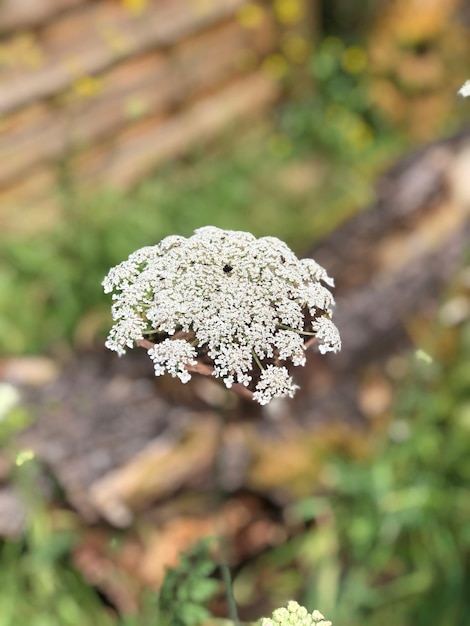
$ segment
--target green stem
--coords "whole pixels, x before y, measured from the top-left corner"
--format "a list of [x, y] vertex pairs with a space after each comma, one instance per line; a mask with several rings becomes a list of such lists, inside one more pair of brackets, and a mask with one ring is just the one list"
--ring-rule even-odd
[[253, 359], [260, 369], [262, 372], [264, 369], [264, 368], [262, 364], [254, 350], [252, 350]]
[[[231, 572], [224, 555], [221, 554], [220, 563], [220, 568], [226, 592], [226, 596], [228, 607], [229, 616], [234, 625], [235, 626], [240, 626], [237, 609], [233, 592], [233, 586]], [[220, 544], [222, 544], [223, 540], [220, 536]], [[221, 548], [222, 551], [222, 545]]]
[[[229, 567], [226, 546], [225, 531], [223, 524], [222, 511], [218, 520], [218, 527], [217, 531], [219, 547], [219, 566], [224, 585], [229, 616], [234, 626], [241, 626], [233, 592], [233, 586], [231, 572]], [[224, 501], [224, 487], [220, 480], [223, 475], [224, 455], [223, 445], [225, 420], [225, 406], [219, 406], [217, 412], [219, 417], [218, 432], [218, 440], [217, 451], [215, 459], [215, 494], [217, 503], [220, 509]]]
[[311, 336], [317, 336], [317, 333], [301, 330], [290, 327], [284, 324], [277, 324], [277, 327], [284, 330], [288, 330], [302, 335]]

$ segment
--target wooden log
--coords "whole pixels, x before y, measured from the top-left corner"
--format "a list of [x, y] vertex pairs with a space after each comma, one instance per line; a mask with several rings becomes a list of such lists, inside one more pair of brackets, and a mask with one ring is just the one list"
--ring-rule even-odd
[[2, 189], [0, 195], [0, 230], [4, 233], [10, 232], [23, 235], [40, 233], [46, 231], [57, 222], [60, 216], [60, 209], [58, 199], [56, 195], [57, 183], [55, 172], [49, 168], [40, 168], [25, 179]]
[[94, 509], [115, 526], [128, 526], [132, 520], [134, 511], [143, 509], [157, 497], [164, 497], [175, 492], [181, 485], [187, 485], [194, 476], [200, 484], [201, 473], [210, 476], [218, 443], [218, 428], [217, 417], [213, 414], [203, 415], [199, 414], [197, 422], [193, 422], [182, 434], [181, 441], [184, 451], [170, 438], [165, 443], [162, 438], [150, 443], [128, 464], [109, 473], [102, 479], [94, 482], [91, 486], [88, 494]]
[[6, 33], [13, 30], [17, 30], [37, 26], [49, 20], [57, 17], [60, 13], [77, 7], [85, 3], [89, 0], [3, 0], [0, 4], [0, 33]]
[[427, 146], [401, 161], [379, 181], [377, 201], [366, 211], [360, 213], [311, 250], [311, 255], [337, 279], [335, 321], [341, 333], [343, 345], [340, 354], [323, 357], [312, 355], [299, 377], [304, 391], [298, 398], [297, 410], [309, 424], [327, 422], [333, 416], [361, 424], [376, 416], [373, 410], [367, 416], [361, 403], [367, 371], [372, 365], [378, 370], [402, 350], [420, 348], [410, 333], [410, 320], [426, 320], [433, 316], [442, 293], [461, 263], [470, 237], [470, 195], [467, 181], [470, 164], [470, 130]]
[[[371, 346], [375, 346], [375, 352], [389, 353], [390, 348], [387, 344], [394, 329], [401, 328], [404, 335], [403, 321], [436, 301], [436, 296], [457, 265], [465, 244], [470, 215], [470, 198], [466, 182], [470, 158], [470, 131], [465, 131], [455, 137], [436, 142], [403, 159], [378, 182], [377, 200], [368, 210], [360, 213], [311, 250], [311, 255], [336, 278], [338, 303], [336, 316], [346, 342], [342, 353], [333, 361], [338, 365], [364, 362]], [[382, 297], [394, 305], [388, 308], [381, 306]], [[380, 342], [380, 332], [388, 340]], [[348, 315], [351, 310], [357, 311], [353, 316]]]
[[81, 180], [94, 184], [98, 182], [119, 188], [125, 188], [135, 183], [159, 163], [175, 157], [187, 150], [196, 142], [211, 138], [236, 120], [252, 116], [257, 112], [265, 108], [277, 98], [279, 93], [277, 85], [259, 74], [253, 74], [235, 81], [224, 89], [197, 101], [185, 111], [166, 120], [149, 118], [126, 129], [116, 137], [114, 141], [84, 154], [75, 162], [74, 170]]

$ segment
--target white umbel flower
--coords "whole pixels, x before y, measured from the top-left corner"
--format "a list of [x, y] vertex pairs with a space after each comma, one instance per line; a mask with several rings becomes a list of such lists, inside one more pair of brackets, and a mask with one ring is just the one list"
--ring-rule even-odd
[[286, 368], [269, 364], [262, 372], [253, 397], [256, 400], [262, 405], [269, 403], [274, 397], [285, 397], [283, 396], [293, 397], [295, 391], [298, 387], [292, 383], [292, 380]]
[[458, 94], [462, 96], [463, 97], [469, 97], [470, 95], [470, 80], [467, 80], [462, 86], [458, 92]]
[[196, 358], [197, 354], [195, 349], [186, 340], [176, 339], [174, 340], [166, 339], [147, 351], [154, 364], [155, 376], [162, 375], [166, 371], [174, 377], [178, 377], [184, 383], [188, 382], [191, 376], [187, 368], [197, 364]]
[[325, 620], [324, 616], [317, 610], [309, 613], [307, 609], [294, 601], [289, 601], [286, 608], [282, 608], [276, 609], [273, 613], [272, 618], [262, 618], [260, 626], [332, 626], [332, 622]]
[[126, 261], [111, 269], [103, 283], [106, 293], [113, 293], [112, 315], [115, 322], [105, 345], [120, 354], [145, 339], [155, 344], [149, 351], [157, 375], [167, 372], [187, 382], [196, 363], [203, 363], [230, 388], [236, 382], [250, 389], [258, 403], [265, 404], [275, 397], [293, 396], [295, 388], [285, 366], [289, 363], [296, 366], [305, 364], [305, 343], [316, 338], [321, 353], [340, 350], [340, 335], [331, 319], [334, 298], [326, 285], [334, 285], [323, 268], [311, 259], [299, 260], [285, 243], [274, 237], [255, 238], [251, 233], [223, 230], [213, 227], [203, 227], [188, 238], [173, 236], [165, 238], [158, 245], [137, 250]]

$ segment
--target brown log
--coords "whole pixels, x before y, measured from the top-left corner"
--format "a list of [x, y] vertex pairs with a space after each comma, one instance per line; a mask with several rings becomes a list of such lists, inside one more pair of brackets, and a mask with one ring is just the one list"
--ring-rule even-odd
[[470, 165], [470, 131], [466, 130], [454, 137], [436, 142], [403, 159], [378, 182], [377, 201], [367, 210], [354, 217], [311, 250], [312, 255], [337, 280], [335, 321], [341, 333], [343, 346], [339, 354], [322, 357], [313, 354], [299, 375], [302, 391], [297, 398], [296, 410], [308, 424], [326, 423], [333, 417], [365, 426], [365, 418], [372, 420], [384, 409], [365, 411], [362, 400], [367, 382], [366, 372], [373, 366], [378, 373], [391, 357], [407, 350], [421, 348], [410, 333], [411, 320], [430, 320], [436, 313], [436, 309], [445, 288], [461, 264], [470, 236], [470, 196], [467, 182]]
[[311, 250], [311, 255], [336, 278], [337, 310], [336, 319], [343, 336], [343, 349], [334, 362], [349, 368], [367, 360], [367, 355], [373, 350], [375, 355], [390, 353], [390, 343], [406, 335], [404, 321], [413, 315], [434, 307], [438, 296], [458, 265], [468, 238], [470, 223], [470, 197], [467, 184], [470, 161], [470, 131], [465, 131], [455, 137], [435, 142], [401, 161], [379, 180], [377, 187], [377, 200], [369, 209], [360, 213]]
[[194, 476], [200, 481], [201, 474], [210, 474], [218, 440], [217, 418], [213, 415], [198, 414], [198, 420], [185, 430], [178, 446], [173, 438], [168, 438], [166, 445], [162, 437], [150, 443], [126, 465], [110, 472], [90, 486], [88, 496], [95, 510], [115, 526], [128, 526], [133, 518], [133, 512], [143, 508], [157, 498], [162, 498], [173, 493], [182, 485], [187, 485]]
[[100, 182], [119, 188], [126, 188], [138, 181], [155, 166], [184, 152], [196, 142], [209, 139], [237, 120], [254, 116], [256, 112], [264, 109], [278, 97], [279, 87], [271, 81], [258, 74], [254, 74], [240, 79], [211, 95], [197, 101], [181, 114], [165, 120], [150, 118], [129, 127], [118, 135], [112, 143], [108, 143], [80, 156], [74, 165], [75, 171], [82, 180], [92, 183]]
[[0, 4], [0, 33], [5, 33], [11, 30], [18, 30], [42, 24], [56, 17], [61, 13], [75, 8], [88, 1], [86, 0], [3, 0]]
[[17, 30], [36, 26], [58, 16], [61, 12], [72, 9], [87, 2], [89, 0], [3, 0], [0, 4], [0, 33], [5, 33], [12, 30]]
[[57, 183], [55, 172], [49, 168], [40, 168], [25, 179], [3, 189], [0, 194], [0, 228], [2, 233], [11, 232], [24, 235], [43, 232], [48, 229], [59, 220], [60, 210], [58, 199], [56, 195]]

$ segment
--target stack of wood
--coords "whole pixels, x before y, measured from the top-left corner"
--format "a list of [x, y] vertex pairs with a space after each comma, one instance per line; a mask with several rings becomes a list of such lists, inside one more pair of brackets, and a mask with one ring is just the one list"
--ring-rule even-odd
[[279, 35], [272, 5], [248, 3], [244, 0], [165, 0], [132, 2], [128, 0], [39, 0], [4, 0], [0, 5], [0, 175], [0, 222], [3, 228], [32, 231], [49, 225], [57, 216], [57, 190], [64, 167], [82, 188], [95, 183], [124, 188], [133, 184], [158, 164], [219, 133], [229, 125], [265, 110], [278, 97], [279, 85], [262, 69], [263, 61], [277, 48]]

